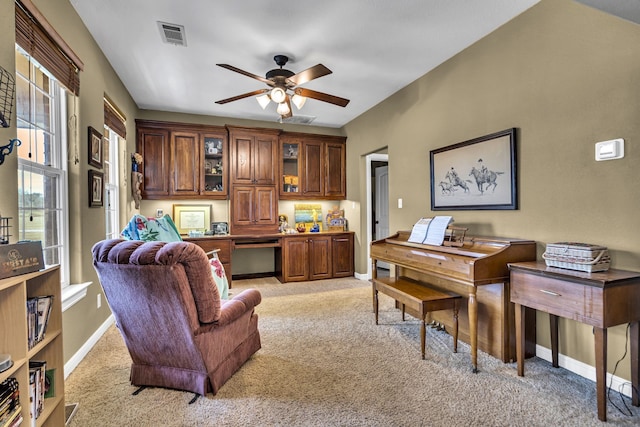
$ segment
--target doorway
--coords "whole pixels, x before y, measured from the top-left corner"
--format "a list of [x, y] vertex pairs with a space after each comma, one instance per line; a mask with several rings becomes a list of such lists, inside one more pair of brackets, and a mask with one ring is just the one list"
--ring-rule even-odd
[[[373, 240], [383, 238], [387, 236], [389, 231], [388, 219], [389, 207], [388, 173], [388, 154], [383, 154], [374, 153], [366, 156], [367, 227], [367, 260], [370, 260], [370, 245]], [[371, 262], [368, 262], [367, 275], [369, 279], [372, 277], [372, 267]], [[378, 272], [382, 275], [388, 275], [388, 265], [385, 266], [381, 265], [379, 267], [387, 267]]]

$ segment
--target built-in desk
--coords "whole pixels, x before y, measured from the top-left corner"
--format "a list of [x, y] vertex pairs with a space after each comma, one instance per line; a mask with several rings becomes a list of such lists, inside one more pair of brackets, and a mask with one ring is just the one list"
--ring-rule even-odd
[[188, 241], [197, 244], [207, 252], [219, 248], [218, 256], [224, 267], [231, 288], [232, 282], [232, 252], [241, 249], [274, 248], [274, 268], [273, 275], [283, 282], [354, 276], [354, 233], [347, 231], [330, 232], [285, 234], [235, 235], [193, 237], [183, 237], [184, 241]]
[[554, 367], [558, 367], [558, 316], [594, 326], [595, 344], [597, 406], [598, 418], [602, 421], [606, 421], [606, 402], [607, 328], [621, 324], [630, 323], [632, 402], [633, 406], [640, 406], [638, 387], [640, 383], [640, 362], [639, 358], [640, 328], [640, 273], [613, 269], [603, 272], [590, 273], [550, 267], [543, 262], [509, 263], [511, 282], [511, 301], [515, 304], [516, 348], [518, 375], [524, 376], [525, 322], [525, 307], [550, 313], [552, 362]]

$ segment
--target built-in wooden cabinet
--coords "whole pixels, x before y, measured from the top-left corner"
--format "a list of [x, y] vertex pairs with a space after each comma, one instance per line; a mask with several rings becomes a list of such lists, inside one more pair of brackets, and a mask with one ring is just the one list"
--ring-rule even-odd
[[267, 234], [277, 232], [277, 191], [275, 186], [270, 186], [250, 185], [244, 186], [234, 185], [232, 189], [231, 198], [231, 219], [230, 228], [232, 234]]
[[232, 185], [276, 185], [277, 170], [278, 164], [277, 160], [279, 130], [244, 128], [228, 126], [231, 149], [231, 167], [230, 176]]
[[[0, 353], [10, 355], [13, 362], [12, 366], [0, 373], [0, 383], [9, 378], [14, 378], [18, 381], [23, 420], [22, 425], [55, 426], [63, 426], [65, 422], [63, 342], [62, 329], [61, 289], [59, 266], [53, 266], [40, 271], [0, 280]], [[54, 395], [45, 399], [43, 409], [36, 422], [31, 423], [30, 410], [29, 361], [46, 361], [46, 370], [53, 370]], [[28, 341], [27, 298], [53, 295], [53, 303], [44, 338], [30, 349]]]
[[136, 120], [137, 128], [137, 151], [144, 157], [141, 169], [144, 178], [141, 187], [143, 199], [193, 199], [197, 198], [226, 199], [229, 193], [226, 169], [228, 165], [228, 154], [227, 131], [224, 127], [140, 120]]
[[279, 194], [281, 199], [344, 199], [346, 195], [346, 153], [345, 138], [320, 135], [284, 132], [280, 137], [280, 149], [279, 153], [281, 178], [279, 184]]
[[230, 180], [232, 188], [230, 195], [231, 202], [230, 211], [230, 230], [232, 234], [265, 234], [277, 232], [277, 210], [278, 194], [276, 186], [276, 179], [279, 175], [277, 158], [279, 129], [259, 129], [235, 127], [228, 127], [230, 144]]
[[345, 277], [349, 277], [353, 276], [355, 271], [354, 266], [354, 238], [353, 233], [345, 233], [343, 234], [337, 234], [332, 236], [332, 241], [331, 245], [332, 251], [332, 278]]
[[354, 272], [353, 239], [353, 233], [307, 233], [293, 236], [287, 236], [282, 239], [282, 248], [276, 252], [276, 274], [281, 282], [285, 282], [315, 280], [353, 276]]

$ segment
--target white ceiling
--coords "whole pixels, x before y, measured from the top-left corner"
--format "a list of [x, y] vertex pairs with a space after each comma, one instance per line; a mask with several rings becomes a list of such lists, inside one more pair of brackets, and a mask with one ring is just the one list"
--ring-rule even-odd
[[[278, 121], [273, 102], [264, 112], [253, 97], [218, 106], [215, 101], [267, 87], [261, 82], [215, 65], [224, 62], [259, 76], [276, 67], [273, 58], [276, 53], [291, 57], [286, 67], [295, 73], [321, 63], [334, 73], [306, 83], [302, 87], [350, 99], [349, 105], [344, 108], [312, 99], [299, 111], [293, 106], [293, 116], [314, 116], [313, 125], [335, 127], [342, 126], [532, 6], [540, 0], [302, 0], [100, 0], [71, 0], [72, 4], [140, 108], [268, 121]], [[187, 47], [163, 43], [157, 21], [185, 26]]]

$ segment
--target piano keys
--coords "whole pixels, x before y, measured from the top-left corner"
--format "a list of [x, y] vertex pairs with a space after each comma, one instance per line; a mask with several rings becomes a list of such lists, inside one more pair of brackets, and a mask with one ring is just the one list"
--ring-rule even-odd
[[[420, 281], [436, 289], [453, 292], [462, 296], [459, 314], [459, 339], [471, 345], [471, 362], [473, 372], [477, 372], [477, 349], [481, 350], [505, 362], [514, 362], [516, 358], [515, 319], [514, 305], [510, 301], [509, 273], [508, 262], [536, 261], [536, 243], [532, 240], [466, 236], [462, 245], [458, 247], [444, 246], [434, 246], [408, 242], [410, 231], [399, 231], [394, 235], [372, 242], [370, 253], [373, 265], [374, 279], [378, 260], [395, 265], [395, 275]], [[526, 325], [532, 325], [525, 333], [526, 338], [525, 355], [530, 356], [535, 354], [535, 312], [529, 311]], [[430, 312], [431, 319], [441, 323], [448, 329], [452, 328], [450, 312]], [[410, 315], [419, 318], [420, 314], [407, 311]]]

